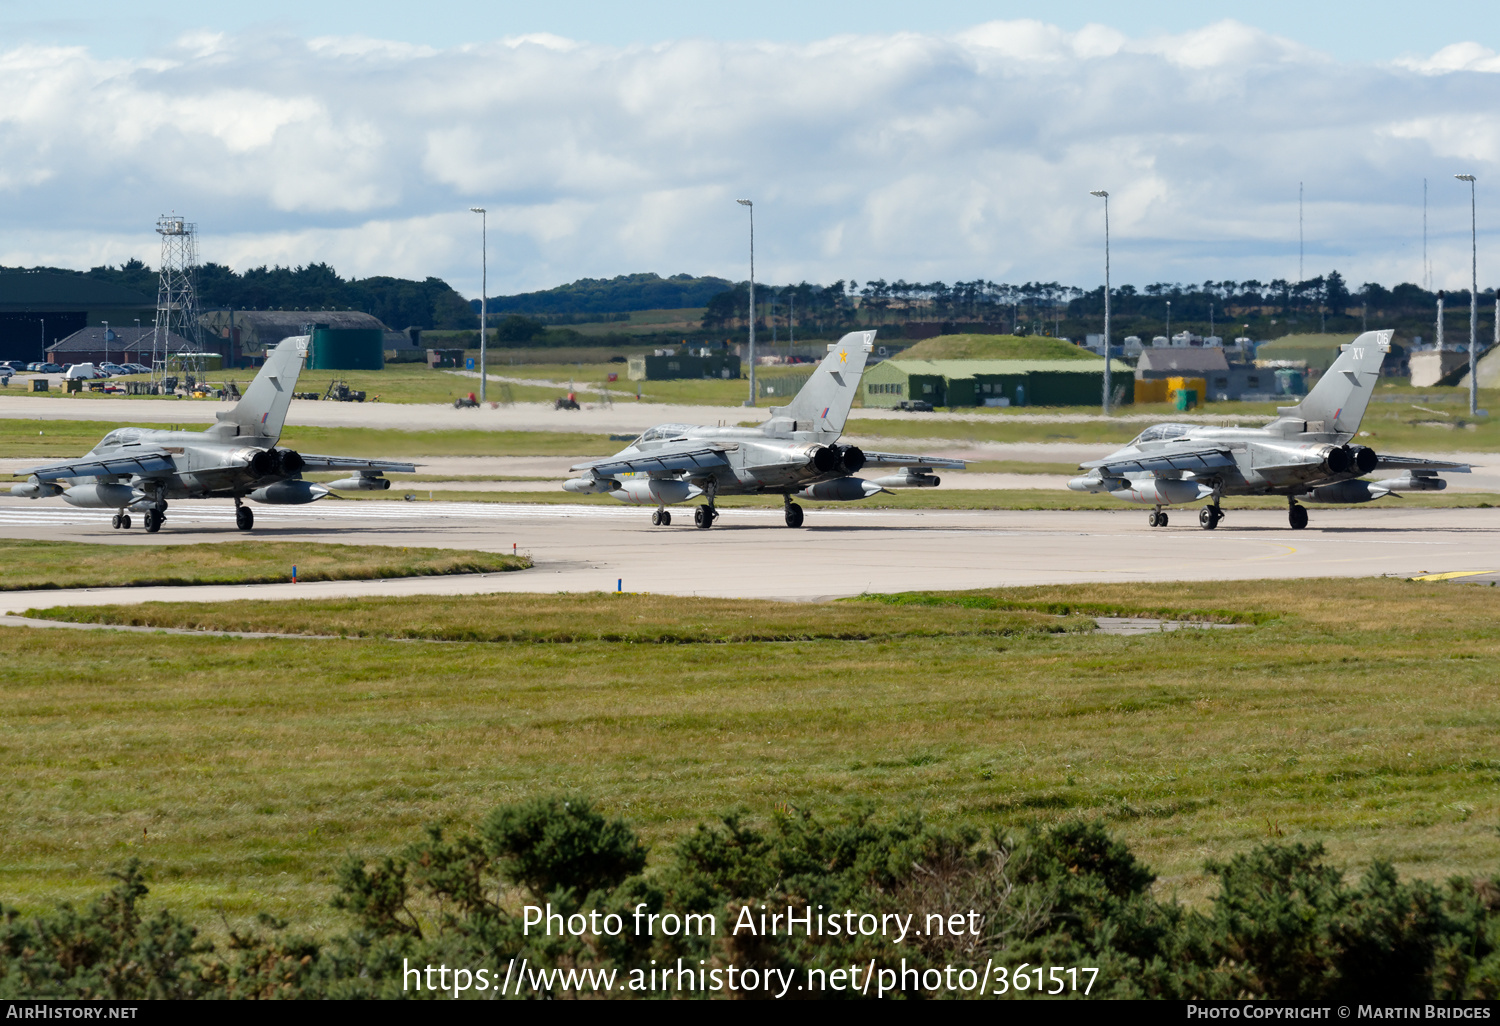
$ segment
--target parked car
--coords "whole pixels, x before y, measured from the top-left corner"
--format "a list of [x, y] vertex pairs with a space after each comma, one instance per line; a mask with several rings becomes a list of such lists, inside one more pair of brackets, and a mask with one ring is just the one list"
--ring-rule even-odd
[[40, 364], [37, 368], [37, 372], [51, 374], [58, 373], [64, 370], [63, 366], [57, 364], [49, 361]]
[[920, 400], [904, 400], [897, 403], [895, 409], [910, 412], [934, 412], [934, 408], [932, 404], [928, 402]]
[[108, 374], [100, 370], [92, 363], [69, 364], [64, 373], [64, 379], [69, 380], [91, 380], [108, 377]]
[[129, 363], [124, 365], [128, 374], [147, 374], [151, 373], [151, 369], [143, 364], [137, 363]]
[[107, 361], [99, 364], [99, 369], [112, 376], [130, 373], [126, 368], [118, 364]]
[[0, 361], [0, 369], [8, 370], [12, 373], [18, 373], [26, 369], [26, 365], [22, 361], [12, 360]]

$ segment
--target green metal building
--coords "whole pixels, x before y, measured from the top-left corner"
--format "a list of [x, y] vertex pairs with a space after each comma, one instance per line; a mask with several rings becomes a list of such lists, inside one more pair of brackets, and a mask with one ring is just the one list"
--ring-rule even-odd
[[319, 324], [314, 326], [307, 365], [308, 370], [381, 370], [384, 366], [384, 332], [379, 329], [353, 328], [333, 328]]
[[677, 352], [630, 356], [627, 361], [627, 376], [629, 380], [663, 380], [715, 378], [728, 380], [740, 378], [741, 372], [740, 358], [732, 353], [709, 350], [690, 353], [686, 350]]
[[[1102, 398], [1103, 360], [904, 360], [884, 360], [865, 371], [860, 394], [866, 408], [892, 408], [904, 401], [925, 401], [937, 406], [1065, 406], [1098, 404]], [[1132, 402], [1133, 369], [1118, 359], [1110, 365], [1117, 392], [1123, 391], [1122, 403]]]

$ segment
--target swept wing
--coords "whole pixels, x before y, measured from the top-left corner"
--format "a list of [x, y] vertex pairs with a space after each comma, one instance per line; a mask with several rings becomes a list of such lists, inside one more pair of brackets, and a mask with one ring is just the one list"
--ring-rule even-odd
[[738, 447], [734, 445], [705, 445], [701, 443], [667, 446], [653, 452], [613, 457], [581, 463], [570, 468], [572, 472], [593, 472], [596, 476], [605, 477], [617, 474], [651, 472], [671, 472], [728, 466], [724, 453]]
[[1408, 470], [1412, 471], [1423, 470], [1468, 473], [1471, 468], [1466, 464], [1424, 459], [1423, 458], [1380, 455], [1376, 470]]
[[361, 470], [401, 473], [414, 473], [417, 465], [412, 463], [302, 454], [300, 454], [303, 461], [303, 470], [322, 471]]
[[1126, 457], [1113, 457], [1079, 464], [1083, 469], [1099, 469], [1111, 475], [1117, 475], [1134, 472], [1198, 471], [1232, 467], [1237, 464], [1228, 448], [1219, 447], [1209, 448], [1183, 446], [1176, 448], [1168, 448]]
[[963, 470], [968, 462], [959, 459], [927, 457], [915, 455], [873, 452], [864, 449], [864, 466], [883, 467], [929, 467], [937, 469], [946, 469]]
[[49, 465], [18, 472], [22, 474], [34, 476], [39, 482], [73, 478], [148, 475], [174, 472], [176, 468], [171, 456], [162, 450], [149, 450], [127, 456], [80, 460], [69, 463]]

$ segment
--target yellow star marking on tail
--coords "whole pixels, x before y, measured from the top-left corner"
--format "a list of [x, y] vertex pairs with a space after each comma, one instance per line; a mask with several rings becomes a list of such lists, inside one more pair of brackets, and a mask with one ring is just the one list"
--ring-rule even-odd
[[847, 356], [848, 354], [846, 350], [841, 350], [839, 356], [840, 354], [840, 364], [847, 364]]

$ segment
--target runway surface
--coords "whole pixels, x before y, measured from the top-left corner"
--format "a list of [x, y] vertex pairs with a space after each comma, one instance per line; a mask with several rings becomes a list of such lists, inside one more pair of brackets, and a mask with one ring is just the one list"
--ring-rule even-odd
[[[762, 422], [771, 416], [767, 404], [756, 408], [621, 401], [602, 406], [585, 401], [583, 410], [558, 412], [548, 403], [527, 403], [459, 410], [448, 404], [351, 403], [293, 400], [287, 417], [287, 427], [306, 426], [387, 428], [413, 431], [454, 429], [635, 433], [662, 422], [712, 425]], [[226, 402], [159, 398], [81, 398], [0, 394], [0, 418], [206, 425], [214, 423], [216, 413], [230, 408]], [[892, 421], [933, 425], [933, 438], [953, 434], [967, 421], [993, 423], [1000, 419], [1029, 423], [1075, 423], [1107, 420], [1123, 423], [1147, 423], [1161, 418], [1153, 414], [1117, 414], [1105, 419], [1102, 415], [1067, 413], [912, 413], [862, 407], [851, 414], [850, 434], [868, 431], [871, 422]], [[1217, 415], [1200, 413], [1182, 415], [1179, 420], [1209, 423], [1262, 423], [1270, 417]]]
[[725, 510], [711, 531], [693, 528], [690, 509], [676, 508], [672, 527], [652, 528], [647, 508], [431, 502], [320, 503], [302, 507], [256, 507], [256, 530], [248, 536], [235, 530], [229, 502], [174, 502], [161, 534], [111, 530], [108, 512], [77, 510], [56, 500], [0, 500], [0, 536], [137, 545], [262, 539], [456, 548], [528, 553], [537, 563], [533, 570], [491, 575], [374, 581], [0, 593], [0, 614], [38, 606], [150, 601], [212, 601], [373, 595], [615, 591], [814, 601], [869, 591], [950, 590], [1084, 581], [1217, 580], [1338, 576], [1468, 574], [1487, 583], [1500, 571], [1500, 509], [1311, 509], [1311, 527], [1294, 533], [1281, 511], [1229, 511], [1228, 519], [1214, 533], [1198, 529], [1193, 511], [1175, 511], [1169, 529], [1149, 529], [1144, 511], [963, 511], [809, 510], [804, 529], [786, 529], [778, 509]]

